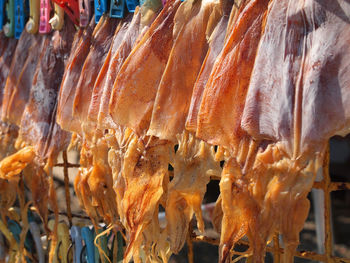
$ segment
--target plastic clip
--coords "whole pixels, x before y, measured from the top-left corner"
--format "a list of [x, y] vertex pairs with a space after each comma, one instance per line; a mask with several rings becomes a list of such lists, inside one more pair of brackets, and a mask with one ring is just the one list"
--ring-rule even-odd
[[34, 240], [35, 245], [37, 254], [38, 256], [38, 262], [40, 263], [44, 263], [45, 261], [45, 256], [44, 251], [42, 245], [41, 239], [40, 230], [39, 226], [33, 221], [29, 223], [29, 228]]
[[6, 12], [7, 22], [3, 27], [3, 29], [5, 36], [9, 37], [13, 37], [14, 35], [15, 24], [14, 23], [14, 0], [8, 0], [8, 1], [6, 4]]
[[95, 235], [94, 234], [94, 230], [89, 228], [90, 227], [83, 227], [81, 230], [82, 237], [85, 243], [85, 247], [87, 256], [87, 262], [90, 263], [94, 263], [95, 261], [95, 256], [94, 239]]
[[[108, 237], [106, 233], [105, 235], [99, 236], [97, 240], [96, 241], [100, 248], [103, 250], [104, 254], [103, 256], [102, 254], [102, 258], [101, 262], [107, 262], [107, 260], [105, 258], [106, 256], [109, 257], [108, 241]], [[95, 245], [95, 262], [99, 262], [100, 260], [100, 254], [97, 247]], [[102, 233], [105, 229], [106, 228], [101, 228], [103, 229], [98, 229], [97, 234], [98, 235]]]
[[39, 29], [39, 33], [43, 34], [47, 34], [48, 33], [51, 31], [51, 26], [49, 22], [50, 18], [50, 14], [51, 8], [49, 0], [40, 0], [40, 18]]
[[18, 39], [19, 39], [21, 34], [24, 29], [26, 20], [28, 16], [28, 4], [27, 6], [24, 2], [24, 0], [15, 0], [15, 38]]
[[6, 16], [5, 13], [5, 0], [0, 0], [0, 30], [4, 29], [3, 28], [3, 24]]
[[90, 0], [78, 0], [79, 2], [79, 22], [80, 27], [85, 27], [89, 24], [90, 20], [91, 12], [91, 4]]
[[109, 15], [111, 18], [123, 18], [124, 16], [125, 4], [124, 0], [111, 0], [110, 6], [110, 10]]
[[[78, 0], [52, 0], [60, 7], [61, 7], [68, 16], [72, 21], [74, 24], [79, 25], [80, 14], [79, 13], [79, 7]], [[64, 18], [63, 16], [62, 19]]]
[[[68, 263], [67, 256], [70, 244], [71, 244], [69, 234], [69, 229], [67, 225], [63, 222], [62, 222], [58, 224], [57, 229], [57, 243], [56, 252], [53, 261], [55, 263], [60, 262], [64, 263]], [[49, 227], [52, 231], [54, 228], [55, 221], [50, 219], [49, 223]]]
[[52, 29], [55, 30], [61, 30], [64, 24], [64, 9], [56, 3], [54, 3], [54, 15], [49, 21], [50, 24]]
[[107, 0], [94, 0], [95, 12], [95, 20], [96, 24], [98, 23], [103, 14], [107, 12]]
[[83, 247], [82, 242], [81, 228], [78, 226], [72, 226], [70, 232], [72, 240], [73, 244], [74, 242], [75, 252], [73, 262], [76, 263], [81, 263], [80, 256], [82, 252]]
[[129, 12], [135, 12], [136, 6], [140, 5], [139, 4], [139, 1], [137, 0], [126, 0], [126, 4]]
[[40, 4], [39, 0], [30, 0], [29, 7], [30, 10], [29, 19], [26, 25], [26, 30], [28, 33], [35, 34], [38, 32], [39, 26], [40, 8]]

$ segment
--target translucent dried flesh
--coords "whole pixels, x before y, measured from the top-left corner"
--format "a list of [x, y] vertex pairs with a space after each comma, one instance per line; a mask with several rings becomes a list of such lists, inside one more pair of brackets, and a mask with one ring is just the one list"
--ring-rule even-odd
[[[6, 83], [4, 93], [4, 99], [2, 109], [2, 118], [3, 120], [19, 126], [25, 106], [28, 101], [33, 77], [43, 46], [43, 38], [38, 35], [33, 35], [26, 32], [22, 34], [18, 44], [17, 49], [11, 64], [11, 68]], [[26, 56], [22, 54], [28, 54]]]
[[90, 50], [91, 39], [95, 26], [95, 20], [93, 16], [88, 26], [84, 29], [80, 29], [76, 35], [75, 38], [69, 60], [65, 69], [64, 75], [61, 84], [59, 97], [58, 104], [56, 121], [60, 125], [62, 129], [69, 131], [80, 131], [80, 124], [77, 119], [73, 117], [73, 107], [74, 97], [76, 90], [77, 86], [86, 57]]
[[135, 12], [131, 22], [124, 24], [120, 30], [120, 35], [122, 39], [118, 49], [112, 56], [110, 66], [108, 70], [108, 78], [104, 86], [99, 109], [99, 113], [98, 118], [99, 126], [105, 128], [116, 128], [116, 125], [110, 115], [109, 110], [109, 106], [111, 95], [115, 80], [125, 60], [126, 60], [135, 44], [140, 34], [141, 12]]
[[150, 121], [155, 97], [157, 92], [157, 88], [166, 65], [173, 42], [173, 36], [174, 16], [180, 3], [179, 0], [173, 3], [171, 0], [172, 5], [167, 5], [157, 17], [140, 41], [133, 49], [128, 58], [121, 68], [115, 81], [109, 108], [112, 117], [115, 123], [132, 128], [140, 137], [145, 132], [149, 125]]
[[98, 117], [102, 99], [103, 92], [106, 85], [112, 85], [115, 79], [115, 73], [118, 69], [116, 67], [114, 57], [118, 51], [130, 23], [133, 16], [130, 13], [126, 18], [121, 20], [115, 31], [112, 42], [110, 48], [98, 75], [93, 89], [92, 96], [89, 108], [88, 122], [93, 126], [96, 126], [98, 122]]
[[[322, 1], [302, 1], [297, 3], [292, 1], [275, 1], [271, 4], [271, 8], [251, 79], [242, 125], [254, 138], [282, 141], [286, 144], [284, 149], [291, 156], [295, 158], [310, 151], [311, 153], [322, 149], [325, 140], [336, 134], [344, 135], [348, 133], [349, 117], [349, 96], [346, 92], [349, 86], [348, 74], [350, 62], [349, 41], [349, 22], [347, 18], [350, 13], [350, 8], [344, 1], [335, 2], [324, 0]], [[279, 36], [280, 41], [272, 41]]]
[[174, 36], [175, 41], [168, 61], [164, 73], [160, 82], [152, 114], [152, 118], [148, 134], [163, 139], [171, 140], [176, 143], [176, 135], [181, 134], [184, 128], [194, 84], [205, 56], [208, 48], [208, 44], [207, 40], [219, 19], [220, 19], [220, 5], [218, 1], [186, 1], [180, 7], [177, 12], [175, 17]]
[[[78, 82], [75, 94], [73, 106], [73, 116], [78, 118], [81, 126], [87, 119], [89, 106], [90, 104], [93, 88], [100, 69], [101, 68], [108, 53], [113, 38], [113, 34], [118, 24], [118, 20], [110, 18], [106, 15], [101, 18], [99, 22], [95, 28], [92, 36], [89, 54], [87, 56], [80, 74], [79, 82]], [[77, 132], [82, 132], [78, 130]]]
[[[47, 156], [48, 146], [53, 138], [51, 133], [57, 125], [55, 121], [56, 117], [57, 97], [65, 66], [69, 54], [75, 31], [72, 24], [68, 23], [61, 32], [56, 31], [51, 35], [43, 36], [44, 41], [43, 47], [35, 73], [33, 77], [32, 86], [30, 93], [30, 97], [22, 116], [20, 130], [20, 141], [28, 145], [33, 145], [39, 158], [42, 162]], [[58, 126], [58, 131], [61, 131]], [[59, 145], [54, 146], [59, 147]]]

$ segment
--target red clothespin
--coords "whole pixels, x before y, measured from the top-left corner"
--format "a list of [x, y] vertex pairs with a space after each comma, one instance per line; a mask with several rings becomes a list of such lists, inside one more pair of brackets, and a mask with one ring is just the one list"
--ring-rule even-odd
[[79, 7], [78, 0], [52, 0], [61, 7], [72, 21], [77, 25], [79, 25], [80, 14], [79, 13]]
[[40, 0], [40, 16], [39, 29], [39, 33], [44, 34], [49, 33], [51, 30], [51, 26], [49, 22], [50, 20], [50, 16], [51, 8], [49, 0]]
[[85, 27], [89, 24], [90, 20], [91, 10], [91, 4], [90, 0], [79, 0], [79, 4], [80, 22], [80, 27]]

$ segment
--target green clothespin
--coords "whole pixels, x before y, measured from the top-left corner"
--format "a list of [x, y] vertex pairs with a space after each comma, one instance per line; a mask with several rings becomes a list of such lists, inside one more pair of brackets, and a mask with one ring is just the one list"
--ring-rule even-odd
[[14, 13], [14, 0], [8, 0], [6, 4], [6, 8], [7, 22], [3, 27], [3, 29], [5, 36], [9, 37], [13, 37], [14, 35], [15, 28]]

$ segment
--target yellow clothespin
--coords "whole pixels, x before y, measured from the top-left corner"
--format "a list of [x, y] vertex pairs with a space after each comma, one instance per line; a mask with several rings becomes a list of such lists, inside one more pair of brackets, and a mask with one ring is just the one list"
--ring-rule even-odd
[[64, 11], [62, 7], [61, 7], [56, 3], [54, 3], [54, 15], [49, 21], [53, 30], [61, 30], [64, 24]]
[[[58, 224], [57, 235], [57, 242], [56, 251], [55, 255], [53, 259], [53, 263], [57, 263], [61, 262], [62, 263], [67, 263], [72, 261], [67, 256], [71, 243], [68, 226], [63, 222], [62, 222]], [[49, 227], [52, 231], [54, 227], [54, 220], [50, 220], [49, 223]]]
[[29, 19], [26, 25], [26, 31], [31, 34], [35, 34], [38, 32], [39, 26], [40, 8], [40, 1], [38, 0], [29, 0], [30, 2], [29, 1], [30, 12]]

